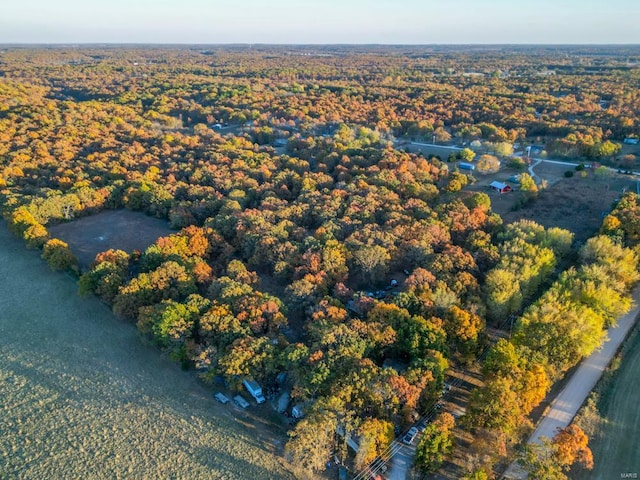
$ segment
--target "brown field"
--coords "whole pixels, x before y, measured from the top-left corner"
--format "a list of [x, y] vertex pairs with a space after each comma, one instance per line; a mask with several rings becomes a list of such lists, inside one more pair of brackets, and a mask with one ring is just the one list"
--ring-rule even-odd
[[[590, 172], [582, 179], [577, 171], [575, 176], [567, 179], [562, 176], [563, 172], [570, 169], [564, 166], [544, 164], [536, 168], [536, 173], [549, 181], [549, 187], [539, 193], [538, 199], [526, 207], [514, 211], [513, 207], [519, 196], [518, 191], [500, 195], [495, 192], [490, 192], [493, 211], [501, 215], [505, 223], [509, 223], [524, 218], [533, 220], [546, 227], [559, 227], [572, 231], [575, 235], [575, 240], [583, 242], [599, 230], [604, 215], [610, 210], [613, 203], [621, 194], [623, 188], [636, 190], [635, 180], [630, 177], [615, 174], [608, 179], [595, 179]], [[483, 187], [480, 191], [488, 191]]]
[[107, 307], [94, 298], [81, 298], [76, 295], [77, 285], [73, 279], [63, 274], [51, 272], [36, 252], [26, 250], [21, 243], [11, 237], [3, 222], [0, 226], [0, 271], [2, 275], [0, 301], [0, 466], [0, 479], [113, 479], [126, 478], [149, 479], [293, 479], [279, 456], [285, 439], [284, 432], [254, 412], [268, 413], [253, 407], [246, 412], [214, 402], [211, 391], [192, 376], [161, 356], [157, 349], [142, 344], [134, 327], [115, 318]]
[[107, 210], [91, 216], [78, 219], [74, 221], [48, 227], [51, 236], [67, 242], [78, 259], [82, 267], [86, 267], [91, 264], [97, 254], [109, 249], [119, 249], [130, 253], [134, 250], [143, 251], [159, 237], [172, 233], [166, 221], [128, 210]]

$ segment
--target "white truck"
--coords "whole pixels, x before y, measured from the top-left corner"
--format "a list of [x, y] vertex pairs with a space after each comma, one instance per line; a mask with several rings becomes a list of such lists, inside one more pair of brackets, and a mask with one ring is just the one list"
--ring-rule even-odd
[[256, 401], [259, 405], [265, 402], [265, 398], [263, 394], [262, 390], [258, 383], [253, 380], [247, 380], [249, 379], [243, 381], [243, 384], [247, 390]]

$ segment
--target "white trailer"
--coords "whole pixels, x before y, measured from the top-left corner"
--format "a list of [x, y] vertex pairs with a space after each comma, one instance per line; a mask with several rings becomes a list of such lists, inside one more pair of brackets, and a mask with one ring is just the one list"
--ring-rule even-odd
[[243, 384], [247, 390], [252, 396], [259, 405], [265, 402], [265, 398], [263, 394], [262, 390], [258, 383], [252, 380], [243, 380]]

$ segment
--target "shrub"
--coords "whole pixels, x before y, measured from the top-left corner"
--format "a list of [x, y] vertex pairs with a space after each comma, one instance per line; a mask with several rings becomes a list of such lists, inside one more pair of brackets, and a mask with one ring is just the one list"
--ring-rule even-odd
[[64, 270], [76, 273], [78, 272], [77, 260], [69, 248], [68, 244], [58, 239], [54, 238], [45, 242], [43, 250], [42, 258], [48, 263], [52, 270]]

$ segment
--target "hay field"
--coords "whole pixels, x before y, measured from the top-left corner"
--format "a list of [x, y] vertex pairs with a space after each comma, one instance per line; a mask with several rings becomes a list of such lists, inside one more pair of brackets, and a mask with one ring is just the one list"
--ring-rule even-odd
[[0, 478], [134, 479], [293, 479], [276, 455], [276, 445], [284, 439], [273, 441], [271, 433], [232, 408], [214, 403], [210, 392], [193, 377], [162, 357], [156, 349], [142, 345], [134, 327], [116, 319], [106, 307], [94, 298], [79, 298], [76, 293], [76, 282], [68, 276], [51, 272], [35, 251], [28, 251], [7, 232], [5, 225], [0, 223]]

